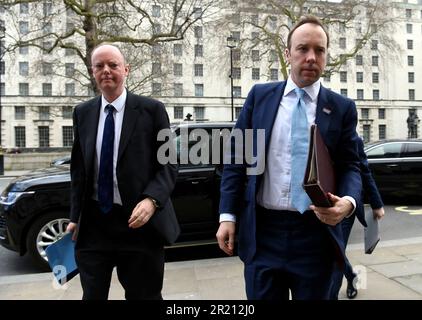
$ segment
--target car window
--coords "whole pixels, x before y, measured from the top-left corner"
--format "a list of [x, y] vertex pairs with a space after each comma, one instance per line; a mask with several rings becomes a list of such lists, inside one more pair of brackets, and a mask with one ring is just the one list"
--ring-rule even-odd
[[402, 148], [402, 143], [388, 143], [386, 144], [380, 145], [371, 149], [366, 152], [368, 159], [389, 158], [397, 158], [400, 156], [401, 146]]
[[402, 155], [402, 157], [422, 157], [422, 143], [406, 143], [406, 150]]

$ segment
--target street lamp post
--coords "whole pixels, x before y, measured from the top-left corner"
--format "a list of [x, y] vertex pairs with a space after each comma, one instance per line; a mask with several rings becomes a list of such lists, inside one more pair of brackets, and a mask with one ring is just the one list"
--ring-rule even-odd
[[231, 36], [227, 38], [227, 47], [230, 48], [230, 75], [229, 75], [231, 82], [231, 121], [234, 121], [234, 106], [233, 87], [233, 47], [234, 49], [237, 45], [237, 39], [232, 36]]

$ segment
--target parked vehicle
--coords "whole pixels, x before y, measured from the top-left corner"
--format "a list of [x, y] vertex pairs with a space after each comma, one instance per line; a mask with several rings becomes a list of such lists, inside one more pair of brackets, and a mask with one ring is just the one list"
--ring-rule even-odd
[[[6, 248], [16, 251], [23, 255], [27, 252], [38, 266], [47, 270], [48, 266], [45, 253], [46, 247], [62, 236], [69, 222], [70, 194], [70, 179], [69, 164], [54, 164], [47, 168], [28, 173], [11, 181], [2, 194], [0, 201], [0, 243]], [[175, 189], [172, 195], [172, 199], [181, 228], [181, 233], [175, 246], [195, 245], [215, 242], [215, 234], [218, 227], [218, 219], [219, 189], [221, 177], [221, 165], [202, 159], [199, 163], [195, 161], [195, 156], [201, 156], [201, 151], [193, 148], [198, 143], [208, 143], [210, 153], [206, 159], [212, 160], [213, 143], [222, 144], [221, 136], [214, 140], [212, 134], [224, 129], [229, 133], [234, 123], [229, 122], [214, 123], [208, 122], [198, 123], [192, 122], [173, 126], [174, 138], [177, 148], [179, 157], [184, 148], [188, 148], [188, 155], [192, 150], [192, 156], [185, 159], [180, 159], [179, 173]], [[208, 141], [202, 140], [198, 137], [205, 131]], [[182, 134], [188, 134], [189, 141], [181, 141], [187, 136]]]
[[365, 150], [372, 173], [384, 202], [398, 201], [406, 203], [417, 201], [420, 203], [420, 199], [422, 192], [422, 140], [413, 139], [407, 140], [386, 140], [374, 142], [366, 145]]

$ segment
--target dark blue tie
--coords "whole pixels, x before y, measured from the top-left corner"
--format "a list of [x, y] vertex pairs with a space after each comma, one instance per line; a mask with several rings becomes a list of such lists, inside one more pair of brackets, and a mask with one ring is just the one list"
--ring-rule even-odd
[[300, 213], [304, 213], [308, 208], [311, 202], [308, 196], [302, 186], [307, 162], [309, 143], [309, 134], [308, 123], [304, 98], [305, 90], [296, 87], [295, 91], [298, 98], [297, 106], [295, 107], [292, 115], [291, 138], [291, 203], [293, 207], [297, 209]]
[[113, 160], [114, 138], [114, 122], [113, 113], [115, 109], [112, 105], [107, 105], [104, 109], [108, 112], [105, 120], [104, 127], [101, 151], [99, 171], [98, 180], [98, 199], [100, 208], [103, 213], [107, 213], [111, 211], [113, 204]]

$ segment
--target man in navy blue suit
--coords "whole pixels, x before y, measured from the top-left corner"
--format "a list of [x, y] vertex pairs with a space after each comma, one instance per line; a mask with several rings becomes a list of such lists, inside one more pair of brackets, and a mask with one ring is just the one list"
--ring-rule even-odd
[[[344, 266], [344, 247], [340, 221], [354, 212], [361, 195], [361, 183], [356, 129], [357, 113], [354, 102], [323, 87], [319, 79], [326, 65], [329, 36], [320, 20], [313, 16], [306, 16], [299, 20], [288, 34], [286, 56], [292, 70], [287, 81], [255, 85], [249, 93], [234, 129], [245, 134], [253, 132], [253, 156], [266, 162], [264, 172], [249, 170], [260, 163], [251, 164], [247, 161], [233, 161], [238, 155], [234, 150], [236, 140], [231, 138], [231, 163], [225, 165], [221, 185], [220, 214], [220, 225], [216, 236], [221, 249], [229, 255], [233, 254], [236, 225], [238, 225], [238, 253], [244, 264], [244, 275], [248, 299], [263, 299], [278, 300], [289, 299], [289, 292], [293, 299], [328, 299], [331, 276], [335, 263]], [[328, 194], [333, 206], [328, 208], [316, 207], [309, 202], [306, 206], [296, 204], [298, 181], [302, 182], [306, 164], [302, 164], [301, 174], [291, 173], [298, 163], [296, 159], [299, 147], [297, 143], [297, 121], [301, 121], [295, 108], [303, 109], [302, 118], [306, 118], [305, 126], [301, 126], [301, 136], [309, 135], [309, 128], [313, 122], [317, 124], [334, 163], [337, 187], [336, 194]], [[258, 139], [257, 130], [265, 130], [265, 140]], [[265, 146], [265, 154], [257, 153], [257, 144]], [[307, 150], [302, 147], [302, 159], [307, 156]]]

